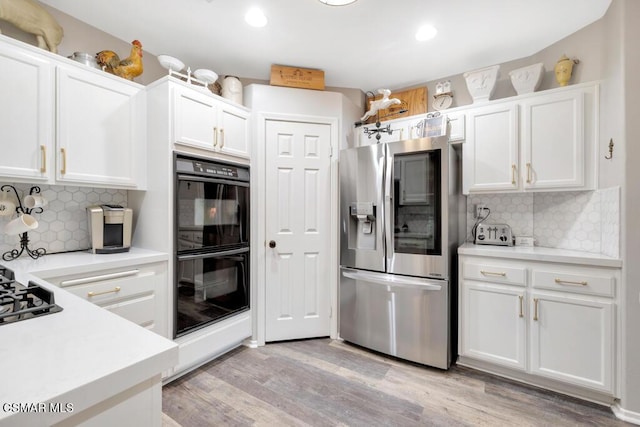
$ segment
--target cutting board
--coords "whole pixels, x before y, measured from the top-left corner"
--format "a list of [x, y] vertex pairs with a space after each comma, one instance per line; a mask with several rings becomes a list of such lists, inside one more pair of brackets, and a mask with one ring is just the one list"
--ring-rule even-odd
[[[394, 105], [387, 109], [379, 110], [379, 117], [381, 121], [394, 119], [426, 113], [427, 111], [427, 87], [422, 87], [420, 88], [410, 89], [402, 91], [392, 92], [389, 98], [398, 98], [402, 103], [398, 105]], [[375, 116], [368, 119], [365, 123], [376, 123], [376, 118]], [[371, 98], [367, 98], [366, 109], [368, 111], [370, 107]], [[375, 100], [382, 98], [382, 95], [378, 94], [374, 99]], [[401, 114], [397, 114], [403, 110], [407, 110], [407, 112]]]

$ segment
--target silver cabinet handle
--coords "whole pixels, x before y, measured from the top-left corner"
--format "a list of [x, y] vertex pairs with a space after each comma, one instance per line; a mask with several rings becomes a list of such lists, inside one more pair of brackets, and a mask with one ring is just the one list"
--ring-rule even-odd
[[224, 136], [224, 130], [222, 127], [220, 130], [220, 148], [223, 148], [224, 146], [225, 141]]
[[92, 291], [87, 293], [88, 298], [89, 297], [92, 297], [107, 294], [112, 293], [116, 293], [120, 291], [121, 289], [122, 288], [118, 286], [111, 290], [99, 292], [94, 292]]
[[531, 163], [527, 163], [526, 165], [527, 169], [527, 177], [526, 181], [527, 183], [531, 183], [532, 182], [531, 173]]
[[588, 282], [586, 281], [572, 281], [564, 280], [557, 278], [555, 278], [555, 282], [556, 284], [560, 284], [579, 285], [584, 286], [588, 285]]
[[140, 272], [137, 268], [133, 270], [131, 270], [113, 273], [108, 274], [85, 277], [80, 278], [76, 279], [71, 279], [60, 282], [61, 287], [78, 285], [83, 284], [113, 279], [127, 277], [135, 275]]
[[522, 296], [518, 296], [519, 300], [519, 317], [522, 318], [524, 317], [523, 308], [523, 304], [524, 296], [520, 295]]
[[213, 132], [214, 140], [213, 145], [215, 148], [218, 144], [218, 128], [216, 127], [213, 128]]
[[538, 321], [539, 320], [538, 315], [538, 310], [539, 300], [538, 298], [534, 298], [534, 314], [533, 319], [534, 321]]
[[488, 275], [505, 277], [507, 273], [503, 272], [495, 272], [480, 270], [480, 273], [484, 275]]

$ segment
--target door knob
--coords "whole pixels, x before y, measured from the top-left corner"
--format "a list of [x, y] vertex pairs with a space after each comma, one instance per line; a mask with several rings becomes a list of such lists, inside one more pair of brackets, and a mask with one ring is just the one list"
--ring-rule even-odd
[[269, 244], [268, 244], [270, 248], [275, 248], [276, 246], [276, 242], [273, 240], [269, 241]]

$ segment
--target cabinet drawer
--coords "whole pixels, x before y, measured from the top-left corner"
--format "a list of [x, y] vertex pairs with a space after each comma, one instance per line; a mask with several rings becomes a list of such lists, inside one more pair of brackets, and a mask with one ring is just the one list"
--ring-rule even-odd
[[615, 290], [615, 278], [612, 274], [608, 274], [604, 271], [586, 271], [574, 270], [564, 271], [542, 270], [537, 269], [532, 271], [532, 284], [534, 288], [545, 289], [557, 291], [613, 297]]
[[58, 285], [71, 293], [83, 298], [100, 306], [104, 306], [115, 301], [129, 299], [145, 294], [153, 293], [154, 289], [154, 285], [152, 280], [147, 280], [147, 276], [153, 276], [153, 272], [143, 272], [138, 268], [110, 273], [93, 275], [89, 275], [75, 279], [62, 280]]
[[522, 267], [493, 265], [477, 263], [465, 262], [463, 265], [463, 278], [468, 279], [486, 281], [494, 283], [501, 283], [524, 286], [526, 283], [526, 268]]
[[132, 299], [127, 299], [109, 304], [104, 305], [99, 303], [99, 305], [106, 309], [139, 325], [152, 330], [155, 326], [155, 309], [157, 302], [155, 293], [145, 293]]

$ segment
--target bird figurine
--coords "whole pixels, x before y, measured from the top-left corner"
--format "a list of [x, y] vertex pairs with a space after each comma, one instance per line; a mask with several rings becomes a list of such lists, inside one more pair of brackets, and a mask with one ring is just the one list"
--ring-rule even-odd
[[386, 109], [392, 105], [396, 105], [401, 104], [400, 100], [396, 98], [389, 98], [391, 91], [388, 89], [379, 89], [378, 93], [384, 96], [380, 99], [372, 101], [370, 105], [370, 108], [360, 120], [361, 122], [365, 122], [369, 118], [377, 114], [379, 110]]
[[115, 52], [108, 50], [99, 51], [96, 55], [96, 60], [102, 70], [107, 72], [129, 80], [139, 76], [143, 73], [143, 65], [142, 58], [143, 54], [142, 49], [142, 44], [137, 40], [133, 40], [131, 51], [129, 57], [121, 60]]

